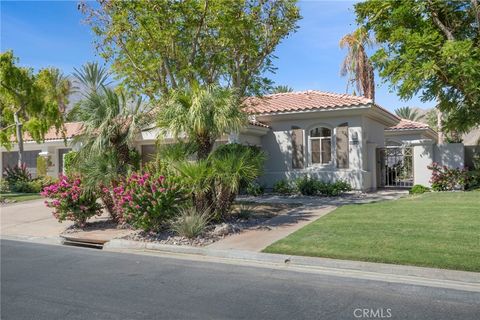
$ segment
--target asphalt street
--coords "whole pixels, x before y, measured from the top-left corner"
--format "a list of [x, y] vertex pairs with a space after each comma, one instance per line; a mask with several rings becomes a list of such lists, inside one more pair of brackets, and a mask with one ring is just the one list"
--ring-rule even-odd
[[480, 294], [453, 290], [313, 274], [293, 271], [207, 262], [202, 262], [145, 255], [105, 252], [100, 250], [1, 240], [1, 319], [227, 319], [423, 319], [480, 319]]

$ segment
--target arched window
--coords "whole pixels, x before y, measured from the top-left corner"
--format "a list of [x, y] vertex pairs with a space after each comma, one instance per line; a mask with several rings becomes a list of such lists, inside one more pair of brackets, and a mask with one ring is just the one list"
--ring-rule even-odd
[[310, 156], [310, 160], [311, 164], [327, 164], [331, 162], [332, 156], [331, 157], [332, 151], [331, 143], [332, 139], [332, 130], [328, 128], [324, 127], [317, 127], [310, 130], [309, 135]]

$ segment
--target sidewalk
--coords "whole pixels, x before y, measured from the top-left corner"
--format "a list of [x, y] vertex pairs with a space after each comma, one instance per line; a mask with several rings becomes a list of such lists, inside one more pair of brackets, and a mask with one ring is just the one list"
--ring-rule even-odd
[[232, 250], [261, 251], [271, 244], [285, 237], [303, 227], [313, 221], [333, 211], [337, 207], [333, 206], [321, 206], [316, 208], [304, 207], [296, 208], [284, 215], [277, 216], [269, 220], [262, 225], [260, 229], [252, 230], [247, 230], [243, 232], [229, 236], [205, 247], [209, 249], [228, 250]]

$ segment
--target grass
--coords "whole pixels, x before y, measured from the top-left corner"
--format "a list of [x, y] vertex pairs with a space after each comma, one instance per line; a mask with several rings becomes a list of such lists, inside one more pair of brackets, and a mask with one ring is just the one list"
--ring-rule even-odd
[[15, 202], [19, 202], [31, 200], [34, 200], [42, 198], [38, 193], [4, 193], [0, 194], [0, 200], [7, 199], [11, 200], [15, 200]]
[[480, 272], [480, 191], [471, 192], [431, 193], [403, 198], [398, 200], [359, 205], [350, 205], [341, 207], [283, 239], [266, 248], [264, 252], [377, 262], [400, 264]]

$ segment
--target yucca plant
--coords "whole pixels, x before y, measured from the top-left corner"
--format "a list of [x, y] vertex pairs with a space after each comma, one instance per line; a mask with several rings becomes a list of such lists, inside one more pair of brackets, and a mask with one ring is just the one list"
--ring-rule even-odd
[[179, 235], [190, 239], [195, 238], [203, 233], [208, 224], [209, 220], [209, 216], [208, 212], [199, 212], [194, 208], [191, 207], [182, 209], [176, 217], [171, 223], [171, 229]]

